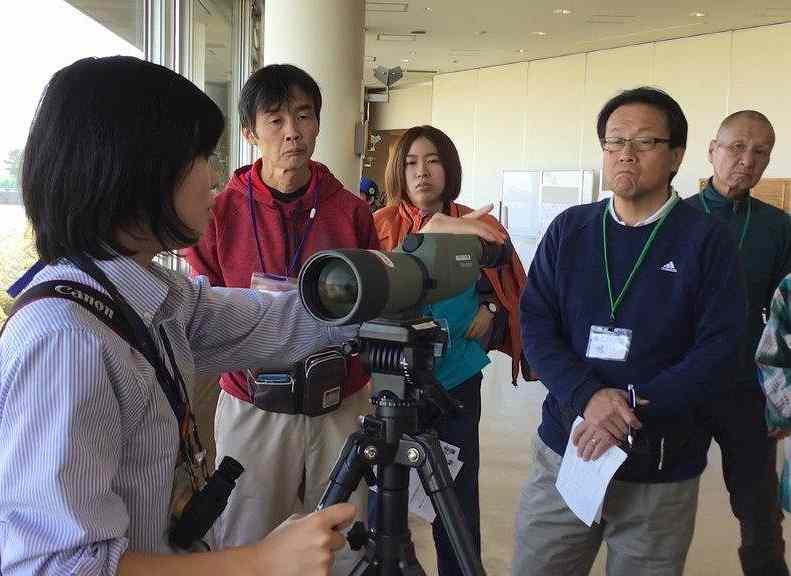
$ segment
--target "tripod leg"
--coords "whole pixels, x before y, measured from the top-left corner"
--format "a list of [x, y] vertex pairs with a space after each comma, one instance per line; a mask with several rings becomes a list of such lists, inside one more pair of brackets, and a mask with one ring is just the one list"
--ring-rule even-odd
[[414, 554], [414, 547], [411, 550], [411, 558], [402, 561], [399, 565], [402, 576], [426, 576], [426, 574], [422, 567], [417, 560]]
[[438, 438], [434, 432], [426, 432], [417, 436], [417, 441], [423, 448], [426, 456], [422, 465], [417, 468], [422, 484], [434, 507], [451, 542], [453, 549], [462, 572], [466, 576], [485, 576], [485, 572], [479, 558], [473, 553], [474, 547], [464, 516], [454, 490], [452, 477], [448, 468], [446, 459], [439, 442]]
[[380, 560], [377, 575], [382, 576], [401, 576], [406, 575], [425, 576], [416, 558], [408, 524], [409, 467], [393, 463], [380, 466], [378, 477], [378, 495], [376, 531], [373, 537], [376, 547], [376, 557]]
[[361, 557], [348, 576], [375, 576], [375, 566], [370, 560], [367, 555]]
[[[371, 444], [371, 439], [361, 432], [355, 432], [348, 437], [331, 472], [328, 485], [316, 509], [321, 510], [336, 503], [348, 501], [351, 494], [359, 484], [361, 479], [367, 474], [371, 474], [370, 463], [362, 456], [362, 450]], [[377, 576], [377, 565], [375, 561], [375, 549], [374, 545], [369, 545], [365, 553], [353, 567], [350, 576]], [[357, 550], [365, 543], [365, 534], [362, 534], [363, 540], [356, 545], [357, 537], [348, 536], [352, 549]], [[354, 528], [350, 533], [355, 532]]]
[[362, 432], [355, 432], [349, 436], [343, 447], [330, 476], [328, 485], [316, 509], [320, 510], [337, 503], [347, 501], [352, 493], [357, 487], [368, 469], [369, 463], [362, 457], [361, 450], [369, 441]]
[[375, 535], [369, 541], [365, 554], [354, 567], [348, 576], [379, 576], [389, 574], [396, 574], [402, 576], [427, 576], [417, 560], [411, 540], [402, 544], [397, 553], [398, 558], [396, 563], [389, 565], [384, 561], [380, 561], [376, 558], [381, 555], [381, 547], [388, 544], [378, 541]]

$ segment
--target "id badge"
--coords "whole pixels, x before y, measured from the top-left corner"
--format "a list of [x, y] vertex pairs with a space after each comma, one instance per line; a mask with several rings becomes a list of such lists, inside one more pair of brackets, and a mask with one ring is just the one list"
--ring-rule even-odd
[[603, 326], [591, 326], [586, 354], [587, 358], [624, 362], [628, 356], [631, 344], [632, 335], [632, 331], [628, 329], [618, 328]]
[[251, 276], [251, 288], [260, 291], [268, 293], [274, 296], [280, 295], [297, 289], [297, 279], [284, 276], [280, 276], [272, 274], [257, 272], [253, 272]]

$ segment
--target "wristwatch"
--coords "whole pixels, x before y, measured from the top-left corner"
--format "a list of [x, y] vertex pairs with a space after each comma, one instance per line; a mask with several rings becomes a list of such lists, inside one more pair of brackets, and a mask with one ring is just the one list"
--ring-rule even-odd
[[498, 311], [498, 307], [496, 303], [491, 301], [487, 301], [489, 302], [482, 302], [482, 305], [487, 307], [487, 308], [491, 313], [496, 315], [497, 311]]

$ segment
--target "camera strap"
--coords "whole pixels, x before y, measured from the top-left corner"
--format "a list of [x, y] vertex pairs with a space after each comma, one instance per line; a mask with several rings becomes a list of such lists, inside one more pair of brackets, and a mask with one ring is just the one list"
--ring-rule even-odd
[[[179, 384], [172, 374], [166, 368], [154, 340], [142, 319], [132, 308], [123, 297], [112, 282], [100, 268], [89, 258], [81, 256], [70, 259], [78, 268], [90, 276], [105, 289], [110, 296], [110, 303], [115, 312], [114, 316], [124, 331], [132, 337], [132, 342], [125, 338], [133, 347], [141, 353], [155, 370], [160, 384], [177, 419], [181, 422], [185, 415], [187, 402], [179, 389]], [[171, 367], [176, 374], [180, 371], [171, 357]]]

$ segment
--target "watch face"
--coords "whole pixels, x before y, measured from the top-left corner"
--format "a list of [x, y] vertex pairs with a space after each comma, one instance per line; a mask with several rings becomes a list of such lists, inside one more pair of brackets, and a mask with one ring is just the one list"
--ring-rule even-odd
[[491, 313], [496, 314], [497, 310], [497, 306], [495, 303], [491, 302], [489, 302], [488, 304], [487, 302], [487, 307]]

